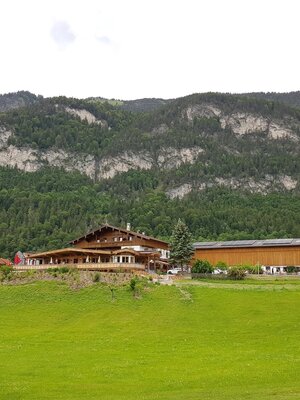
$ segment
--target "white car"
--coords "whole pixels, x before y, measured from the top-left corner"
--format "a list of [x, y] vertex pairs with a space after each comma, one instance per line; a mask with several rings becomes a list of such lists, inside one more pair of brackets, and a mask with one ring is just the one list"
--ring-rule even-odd
[[174, 269], [169, 269], [167, 272], [167, 274], [172, 275], [176, 275], [182, 271], [182, 269], [180, 268], [172, 268]]

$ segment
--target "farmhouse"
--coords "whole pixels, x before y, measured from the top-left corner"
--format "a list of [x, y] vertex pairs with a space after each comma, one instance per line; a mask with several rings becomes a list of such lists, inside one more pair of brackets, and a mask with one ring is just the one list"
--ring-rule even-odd
[[300, 266], [300, 239], [270, 239], [268, 240], [244, 240], [217, 242], [198, 242], [194, 244], [195, 252], [194, 258], [197, 259], [207, 260], [214, 265], [219, 261], [225, 262], [229, 265], [239, 265], [243, 264], [264, 266], [264, 269], [266, 273], [283, 272], [285, 267], [290, 266]]
[[106, 224], [74, 240], [69, 243], [70, 247], [31, 254], [26, 255], [25, 265], [18, 265], [15, 269], [43, 269], [66, 265], [76, 267], [77, 269], [110, 271], [117, 270], [127, 271], [138, 270], [164, 270], [168, 267], [169, 247], [167, 242], [148, 236], [143, 233], [131, 231], [129, 223], [126, 229], [116, 227]]

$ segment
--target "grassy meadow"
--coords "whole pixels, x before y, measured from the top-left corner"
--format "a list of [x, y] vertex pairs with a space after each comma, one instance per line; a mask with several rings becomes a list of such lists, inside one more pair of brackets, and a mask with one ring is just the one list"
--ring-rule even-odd
[[249, 290], [236, 290], [230, 287], [206, 287], [186, 284], [180, 287], [172, 286], [153, 286], [144, 291], [140, 299], [134, 298], [127, 286], [116, 289], [116, 299], [112, 300], [109, 288], [100, 284], [79, 290], [71, 290], [64, 283], [50, 282], [36, 282], [28, 284], [11, 286], [5, 285], [0, 286], [0, 399], [11, 400], [58, 399], [67, 400], [126, 399], [130, 400], [223, 399], [287, 400], [300, 398], [300, 313], [300, 286], [296, 285], [294, 289], [271, 290], [260, 287]]

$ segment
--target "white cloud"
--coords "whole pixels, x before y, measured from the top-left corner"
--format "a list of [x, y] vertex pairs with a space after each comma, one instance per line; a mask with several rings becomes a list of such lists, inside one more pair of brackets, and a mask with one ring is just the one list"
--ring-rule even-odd
[[25, 89], [48, 96], [63, 94], [78, 97], [101, 96], [127, 99], [141, 97], [176, 97], [196, 92], [211, 91], [235, 92], [254, 91], [283, 91], [300, 90], [298, 39], [299, 35], [298, 20], [300, 5], [298, 0], [132, 0], [87, 0], [83, 1], [59, 0], [11, 0], [3, 2], [0, 15], [0, 30], [2, 59], [1, 70], [3, 78], [0, 82], [0, 93]]
[[50, 32], [52, 38], [60, 48], [64, 48], [74, 42], [75, 38], [75, 36], [71, 30], [70, 26], [69, 25], [66, 21], [56, 21], [53, 25]]

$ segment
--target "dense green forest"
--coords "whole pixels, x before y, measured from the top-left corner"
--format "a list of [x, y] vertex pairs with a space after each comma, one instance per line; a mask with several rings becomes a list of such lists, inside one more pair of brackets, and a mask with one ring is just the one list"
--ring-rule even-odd
[[131, 222], [133, 229], [144, 231], [148, 234], [168, 239], [179, 216], [186, 221], [193, 235], [194, 240], [219, 240], [284, 237], [300, 237], [300, 196], [296, 194], [274, 193], [267, 196], [240, 192], [224, 188], [213, 188], [189, 194], [181, 200], [177, 199], [171, 200], [143, 171], [127, 173], [117, 178], [123, 181], [123, 185], [119, 192], [114, 191], [119, 184], [117, 179], [116, 182], [94, 183], [86, 177], [78, 173], [68, 173], [55, 169], [46, 169], [33, 173], [21, 172], [15, 169], [1, 168], [0, 173], [1, 188], [0, 193], [0, 256], [11, 257], [17, 250], [30, 251], [55, 248], [67, 245], [68, 241], [105, 222], [126, 227], [126, 222]]
[[[130, 221], [133, 228], [165, 239], [169, 239], [173, 227], [179, 217], [185, 220], [193, 235], [194, 240], [210, 240], [251, 239], [283, 237], [300, 237], [300, 151], [299, 147], [300, 125], [300, 110], [274, 100], [269, 100], [215, 93], [197, 94], [174, 100], [144, 99], [140, 104], [132, 103], [125, 109], [121, 102], [95, 98], [83, 100], [61, 97], [45, 99], [26, 92], [19, 92], [20, 98], [12, 96], [0, 98], [0, 104], [13, 104], [9, 111], [0, 113], [0, 135], [4, 128], [14, 132], [0, 148], [4, 153], [10, 145], [20, 149], [32, 149], [41, 156], [48, 151], [65, 151], [75, 157], [90, 155], [100, 165], [104, 158], [113, 159], [121, 154], [146, 154], [152, 165], [146, 169], [136, 167], [126, 172], [118, 173], [108, 180], [96, 175], [91, 179], [77, 171], [69, 172], [53, 167], [40, 159], [39, 171], [28, 173], [5, 167], [0, 167], [0, 256], [12, 257], [17, 250], [32, 251], [66, 246], [68, 241], [105, 222], [123, 226]], [[275, 140], [263, 131], [240, 135], [236, 134], [231, 127], [222, 125], [220, 116], [197, 113], [192, 119], [187, 117], [187, 108], [198, 107], [204, 104], [215, 107], [228, 119], [235, 113], [248, 114], [267, 119], [268, 124], [282, 123], [295, 137], [282, 136]], [[177, 151], [187, 149], [200, 149], [195, 160], [176, 163]], [[98, 121], [89, 123], [65, 109], [88, 110]], [[170, 191], [188, 183], [193, 189], [182, 198], [171, 198]], [[175, 155], [175, 163], [164, 164], [161, 160], [168, 152], [169, 148]], [[217, 184], [221, 180], [233, 180], [239, 185]], [[288, 189], [280, 183], [286, 177], [293, 187]], [[19, 107], [15, 107], [16, 101], [21, 102]]]

